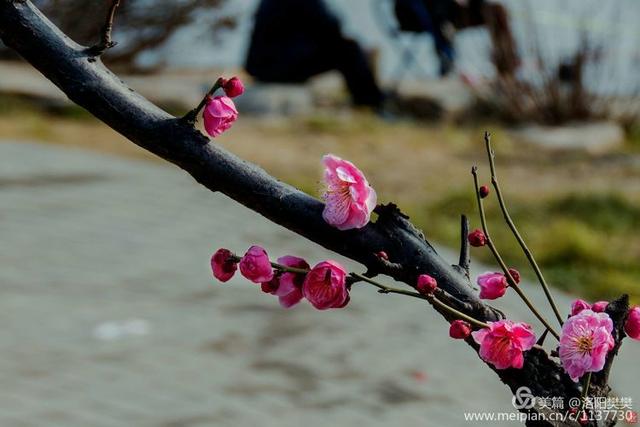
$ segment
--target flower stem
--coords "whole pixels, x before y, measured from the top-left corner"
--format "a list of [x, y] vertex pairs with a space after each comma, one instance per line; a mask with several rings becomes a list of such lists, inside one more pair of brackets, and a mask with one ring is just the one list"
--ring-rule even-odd
[[583, 403], [588, 395], [589, 388], [590, 386], [592, 373], [590, 372], [588, 372], [584, 381], [584, 383], [582, 395], [582, 399]]
[[[292, 267], [290, 267], [273, 262], [270, 262], [271, 266], [276, 269], [285, 272], [300, 274], [306, 274], [311, 270]], [[239, 263], [242, 258], [234, 254], [228, 257], [232, 262]]]
[[549, 331], [555, 338], [559, 340], [559, 334], [551, 327], [549, 323], [538, 311], [518, 285], [514, 279], [494, 244], [488, 231], [487, 223], [484, 209], [482, 199], [480, 195], [477, 172], [477, 168], [475, 165], [472, 170], [476, 195], [482, 227], [486, 238], [486, 243], [503, 271], [509, 283], [531, 311]]
[[281, 271], [299, 274], [306, 274], [311, 270], [292, 267], [285, 266], [277, 263], [271, 262], [271, 266]]
[[429, 301], [433, 305], [446, 311], [458, 318], [466, 321], [479, 328], [488, 328], [489, 325], [463, 313], [451, 307], [438, 299], [433, 295], [424, 295], [419, 293], [397, 288], [387, 286], [363, 275], [356, 273], [350, 273], [351, 276], [359, 280], [370, 284], [378, 288], [380, 293], [388, 294], [389, 293], [399, 294]]
[[192, 124], [196, 121], [199, 113], [205, 106], [208, 98], [212, 96], [218, 89], [222, 87], [224, 79], [221, 77], [216, 80], [216, 81], [209, 91], [207, 93], [200, 102], [197, 107], [190, 111], [182, 117], [182, 120]]
[[517, 240], [537, 277], [560, 325], [562, 326], [563, 320], [545, 279], [533, 255], [520, 234], [509, 214], [500, 188], [496, 174], [495, 161], [495, 155], [491, 145], [490, 133], [486, 132], [484, 137], [491, 173], [491, 181], [496, 193], [497, 198], [505, 220], [508, 226]]

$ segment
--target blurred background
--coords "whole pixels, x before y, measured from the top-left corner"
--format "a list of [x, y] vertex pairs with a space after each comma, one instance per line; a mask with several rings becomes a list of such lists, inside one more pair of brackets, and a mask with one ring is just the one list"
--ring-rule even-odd
[[[202, 189], [180, 171], [141, 150], [75, 105], [36, 71], [0, 43], [0, 307], [0, 318], [8, 328], [0, 337], [1, 426], [108, 426], [301, 425], [406, 425], [466, 425], [464, 411], [512, 411], [510, 395], [468, 349], [448, 338], [441, 319], [418, 303], [358, 289], [348, 309], [324, 314], [302, 305], [289, 311], [241, 280], [212, 285], [207, 258], [221, 245], [240, 253], [259, 242], [275, 257], [290, 253], [306, 256], [311, 264], [334, 255], [255, 215], [223, 196]], [[320, 156], [330, 152], [353, 161], [364, 171], [383, 202], [395, 201], [453, 263], [459, 238], [459, 215], [466, 212], [475, 228], [477, 221], [470, 167], [478, 163], [483, 181], [489, 176], [482, 136], [485, 130], [492, 132], [500, 180], [512, 215], [566, 308], [576, 294], [591, 301], [611, 299], [625, 292], [640, 303], [640, 155], [639, 2], [632, 0], [498, 0], [356, 0], [345, 2], [330, 0], [122, 0], [112, 38], [118, 42], [102, 59], [133, 88], [177, 116], [194, 107], [218, 76], [240, 75], [248, 88], [236, 102], [241, 119], [215, 142], [310, 194], [319, 195]], [[108, 1], [42, 0], [34, 3], [78, 43], [94, 44], [104, 22]], [[515, 240], [502, 222], [498, 206], [490, 201], [487, 206], [491, 230], [505, 258], [530, 281], [529, 292], [544, 304]], [[612, 376], [619, 394], [637, 398], [639, 345], [629, 342]], [[516, 299], [507, 298], [496, 305], [541, 329]], [[493, 269], [489, 251], [473, 251], [475, 272]]]

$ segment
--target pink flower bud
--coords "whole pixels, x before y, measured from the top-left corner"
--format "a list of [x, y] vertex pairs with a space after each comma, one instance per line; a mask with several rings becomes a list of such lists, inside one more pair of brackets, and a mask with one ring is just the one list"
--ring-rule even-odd
[[636, 340], [640, 340], [640, 306], [635, 306], [630, 309], [627, 319], [624, 326], [625, 333], [630, 337]]
[[606, 312], [605, 311], [609, 303], [608, 301], [598, 301], [591, 305], [591, 310], [598, 313], [602, 312]]
[[363, 173], [353, 164], [334, 155], [328, 154], [323, 157], [322, 161], [324, 165], [324, 181], [327, 189], [323, 195], [325, 205], [322, 215], [326, 223], [340, 230], [345, 230], [361, 228], [368, 224], [371, 213], [377, 204], [377, 196], [375, 191], [369, 184]]
[[586, 411], [583, 411], [580, 416], [578, 421], [580, 425], [586, 425], [588, 424], [590, 420], [589, 415], [587, 415]]
[[468, 240], [471, 246], [477, 247], [481, 247], [486, 245], [486, 237], [483, 231], [479, 229], [477, 229], [468, 234]]
[[275, 275], [274, 276], [270, 281], [261, 283], [261, 288], [262, 292], [269, 294], [275, 294], [279, 286], [279, 277]]
[[[298, 303], [303, 297], [302, 288], [306, 275], [301, 273], [283, 272], [279, 279], [279, 286], [273, 293], [279, 297], [280, 304], [285, 308], [290, 308]], [[310, 266], [304, 259], [289, 255], [278, 258], [277, 263], [288, 267], [297, 268], [305, 270], [308, 270]]]
[[267, 253], [262, 247], [255, 245], [250, 247], [241, 260], [239, 264], [240, 270], [242, 275], [249, 280], [255, 283], [262, 283], [271, 281], [274, 275]]
[[390, 259], [385, 251], [380, 251], [376, 253], [376, 256], [381, 259], [388, 261]]
[[455, 320], [450, 324], [449, 335], [450, 337], [456, 339], [466, 339], [472, 333], [471, 326], [468, 322], [461, 320]]
[[591, 309], [591, 305], [587, 302], [581, 299], [577, 299], [571, 303], [571, 316], [574, 316], [586, 309]]
[[420, 294], [429, 295], [433, 293], [437, 288], [437, 283], [436, 279], [427, 274], [422, 274], [418, 276], [416, 288]]
[[493, 300], [503, 296], [505, 294], [508, 285], [506, 277], [502, 273], [492, 272], [487, 272], [477, 277], [477, 283], [481, 289], [479, 297], [482, 299], [486, 299]]
[[486, 185], [482, 185], [479, 189], [479, 194], [481, 198], [485, 198], [489, 195], [490, 191], [489, 187]]
[[227, 249], [221, 248], [215, 252], [211, 258], [211, 267], [215, 278], [222, 282], [225, 282], [231, 279], [237, 270], [237, 263], [232, 260], [233, 253]]
[[517, 285], [518, 284], [519, 284], [521, 279], [521, 275], [520, 275], [519, 271], [514, 268], [509, 268], [508, 270], [511, 276]]
[[244, 91], [244, 86], [241, 80], [237, 77], [232, 77], [232, 78], [223, 82], [223, 89], [225, 93], [228, 97], [233, 98], [242, 95]]
[[221, 134], [232, 126], [233, 122], [237, 119], [238, 113], [233, 102], [229, 97], [223, 96], [219, 96], [207, 99], [206, 105], [203, 112], [203, 117], [205, 130], [211, 137], [215, 137]]
[[306, 276], [302, 288], [303, 296], [317, 309], [321, 310], [344, 307], [348, 301], [349, 295], [346, 285], [346, 280], [347, 272], [340, 264], [332, 260], [329, 260], [318, 263]]

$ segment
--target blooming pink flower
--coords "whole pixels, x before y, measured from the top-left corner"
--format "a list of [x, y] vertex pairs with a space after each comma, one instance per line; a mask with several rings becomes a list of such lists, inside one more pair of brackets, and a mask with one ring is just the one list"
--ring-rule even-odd
[[267, 253], [262, 247], [255, 245], [250, 247], [240, 261], [239, 265], [242, 276], [255, 283], [262, 283], [271, 281], [274, 275]]
[[605, 311], [609, 303], [607, 302], [609, 301], [598, 301], [594, 303], [593, 303], [591, 307], [591, 310], [598, 313], [602, 312], [606, 312]]
[[559, 346], [559, 354], [562, 365], [573, 381], [577, 381], [587, 372], [597, 372], [604, 368], [607, 353], [613, 348], [615, 343], [612, 335], [613, 323], [609, 316], [605, 313], [596, 313], [589, 309], [585, 309], [566, 320], [562, 328]]
[[316, 308], [321, 310], [344, 307], [348, 301], [349, 295], [346, 285], [346, 278], [347, 272], [337, 261], [328, 260], [318, 263], [306, 276], [302, 288], [303, 296]]
[[210, 136], [215, 137], [221, 134], [232, 126], [233, 122], [237, 119], [238, 113], [233, 102], [229, 97], [223, 96], [216, 96], [218, 97], [209, 98], [203, 112], [203, 116], [205, 129]]
[[323, 196], [325, 203], [323, 218], [329, 224], [341, 230], [345, 230], [364, 227], [369, 222], [371, 213], [377, 202], [377, 196], [375, 191], [369, 184], [362, 172], [350, 162], [333, 155], [329, 154], [323, 157], [324, 171], [324, 179], [326, 186], [326, 191]]
[[574, 316], [586, 309], [591, 309], [591, 305], [587, 302], [581, 299], [577, 299], [571, 303], [571, 316]]
[[486, 237], [483, 231], [479, 229], [475, 229], [470, 233], [468, 235], [468, 240], [471, 246], [478, 247], [485, 246], [486, 244]]
[[239, 78], [234, 76], [231, 79], [224, 81], [223, 86], [222, 86], [225, 93], [228, 97], [233, 98], [242, 95], [244, 91], [244, 86], [242, 82]]
[[471, 333], [471, 326], [468, 322], [461, 320], [455, 320], [450, 324], [449, 335], [450, 337], [456, 339], [466, 339]]
[[487, 272], [477, 277], [477, 283], [481, 289], [479, 297], [482, 299], [486, 299], [493, 300], [503, 296], [506, 292], [507, 286], [508, 286], [507, 279], [502, 273], [492, 272]]
[[222, 282], [225, 282], [231, 279], [237, 270], [237, 263], [230, 258], [234, 255], [228, 249], [220, 248], [211, 256], [211, 267], [215, 278]]
[[433, 293], [437, 287], [437, 283], [436, 279], [427, 274], [422, 274], [418, 276], [416, 288], [418, 292], [424, 295], [428, 295]]
[[511, 367], [519, 369], [523, 367], [524, 359], [523, 352], [532, 348], [537, 341], [530, 325], [520, 322], [515, 322], [508, 320], [502, 320], [494, 322], [488, 322], [489, 327], [471, 333], [473, 338], [480, 346], [479, 356], [485, 361], [491, 364], [497, 369], [506, 369]]
[[[302, 287], [305, 278], [305, 274], [301, 274], [289, 272], [283, 272], [278, 278], [278, 284], [272, 293], [278, 296], [280, 304], [285, 308], [289, 308], [295, 305], [303, 298]], [[290, 267], [308, 270], [310, 266], [304, 259], [293, 256], [286, 256], [278, 258], [277, 262], [282, 265]]]
[[630, 337], [637, 340], [640, 340], [640, 306], [636, 306], [631, 308], [628, 314], [627, 319], [624, 326], [625, 333]]

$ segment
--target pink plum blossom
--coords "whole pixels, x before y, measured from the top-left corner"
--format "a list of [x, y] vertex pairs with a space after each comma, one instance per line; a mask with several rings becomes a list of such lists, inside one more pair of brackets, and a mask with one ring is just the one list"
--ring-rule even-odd
[[[303, 297], [302, 290], [305, 274], [301, 274], [289, 272], [283, 272], [280, 276], [275, 276], [271, 281], [262, 284], [263, 291], [273, 294], [279, 297], [280, 304], [285, 308], [289, 308], [297, 304]], [[284, 256], [277, 259], [277, 263], [285, 266], [307, 270], [309, 269], [309, 265], [304, 259], [293, 256]]]
[[435, 291], [437, 287], [437, 283], [436, 279], [431, 276], [427, 274], [422, 274], [418, 276], [416, 288], [420, 294], [427, 295], [431, 294]]
[[585, 309], [567, 319], [563, 325], [559, 346], [559, 354], [562, 365], [573, 381], [577, 381], [587, 372], [597, 372], [603, 369], [607, 354], [613, 347], [615, 343], [612, 335], [613, 323], [609, 316], [605, 313], [596, 313], [589, 309]]
[[233, 253], [227, 249], [221, 248], [215, 252], [211, 258], [211, 267], [215, 278], [222, 282], [225, 282], [231, 279], [234, 275], [237, 269], [237, 262], [233, 260]]
[[489, 327], [471, 333], [472, 337], [480, 346], [479, 356], [488, 363], [492, 364], [497, 369], [506, 369], [511, 367], [519, 369], [523, 367], [524, 359], [523, 352], [532, 348], [536, 342], [536, 338], [530, 325], [520, 322], [515, 322], [508, 320], [502, 320], [494, 322], [488, 322]]
[[242, 95], [244, 92], [244, 86], [242, 82], [239, 78], [234, 76], [231, 79], [224, 81], [222, 86], [225, 93], [228, 97], [233, 98]]
[[630, 337], [636, 340], [640, 340], [640, 306], [636, 306], [631, 308], [628, 314], [627, 319], [624, 326], [625, 333]]
[[508, 285], [506, 277], [502, 273], [492, 272], [487, 272], [477, 277], [477, 283], [481, 288], [479, 297], [482, 299], [486, 299], [493, 300], [503, 296], [505, 293]]
[[471, 333], [471, 326], [468, 322], [461, 320], [455, 320], [450, 324], [449, 335], [450, 337], [456, 339], [466, 339]]
[[578, 314], [582, 311], [587, 309], [591, 309], [591, 305], [587, 302], [581, 299], [577, 299], [571, 303], [571, 316], [574, 316]]
[[230, 128], [238, 116], [238, 112], [232, 100], [226, 96], [219, 96], [215, 97], [211, 97], [208, 99], [203, 112], [204, 126], [206, 131], [211, 137], [215, 137], [221, 134]]
[[346, 280], [347, 272], [337, 261], [328, 260], [318, 263], [306, 276], [302, 288], [303, 296], [316, 308], [320, 310], [343, 307], [348, 303], [349, 295], [346, 285]]
[[239, 265], [242, 276], [255, 283], [262, 283], [271, 281], [274, 275], [272, 267], [266, 251], [260, 246], [255, 245], [250, 247], [240, 261]]
[[369, 184], [362, 172], [350, 162], [333, 155], [329, 154], [323, 157], [324, 171], [324, 181], [326, 185], [326, 190], [323, 196], [325, 203], [323, 218], [327, 223], [341, 230], [346, 230], [363, 227], [369, 222], [371, 213], [377, 204], [377, 196], [375, 191]]

